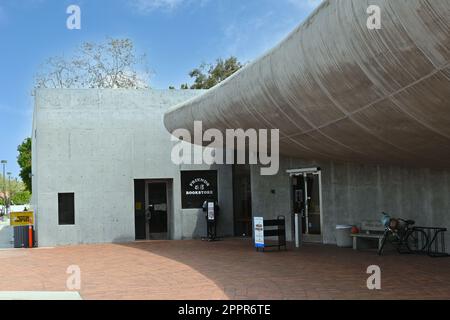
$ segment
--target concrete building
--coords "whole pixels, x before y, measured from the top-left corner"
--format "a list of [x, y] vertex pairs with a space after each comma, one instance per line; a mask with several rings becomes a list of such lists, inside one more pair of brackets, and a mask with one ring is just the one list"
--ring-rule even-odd
[[[187, 193], [182, 184], [188, 189], [191, 181], [197, 178], [212, 179], [208, 182], [217, 186], [213, 196], [218, 198], [221, 209], [221, 222], [218, 233], [224, 236], [233, 235], [233, 219], [231, 166], [175, 166], [171, 160], [172, 143], [170, 135], [163, 126], [163, 113], [171, 106], [200, 94], [194, 91], [114, 90], [37, 90], [33, 123], [33, 207], [36, 213], [37, 238], [39, 246], [50, 246], [85, 243], [122, 242], [144, 239], [188, 239], [206, 236], [206, 219], [199, 205], [182, 202], [182, 192]], [[193, 187], [205, 188], [200, 180]], [[148, 209], [150, 205], [155, 206], [150, 218]]]
[[[395, 1], [336, 0], [323, 2], [312, 15], [275, 48], [214, 88], [205, 92], [177, 91], [69, 90], [42, 90], [37, 93], [33, 128], [33, 185], [39, 245], [121, 241], [167, 237], [171, 239], [195, 238], [204, 235], [205, 219], [198, 204], [184, 198], [193, 182], [208, 180], [217, 171], [216, 193], [221, 209], [220, 234], [224, 236], [251, 235], [253, 216], [271, 217], [286, 216], [289, 241], [294, 239], [294, 214], [302, 215], [303, 240], [330, 244], [335, 243], [335, 224], [359, 225], [363, 220], [380, 220], [382, 211], [390, 212], [392, 216], [415, 219], [418, 225], [450, 228], [450, 1], [401, 0]], [[194, 134], [194, 121], [202, 121], [204, 129], [280, 129], [281, 168], [275, 176], [262, 176], [258, 165], [175, 166], [171, 161], [172, 142], [168, 133], [183, 127]], [[367, 28], [367, 8], [372, 4], [378, 5], [382, 13], [382, 29], [373, 31]], [[156, 205], [167, 217], [159, 221], [157, 231], [144, 219], [148, 205]], [[161, 195], [155, 204], [151, 194]], [[65, 207], [74, 208], [67, 216]], [[447, 237], [447, 251], [450, 247], [450, 237]], [[165, 186], [155, 191], [154, 185]]]
[[[258, 168], [251, 167], [251, 200], [253, 215], [272, 217], [282, 214], [286, 216], [291, 227], [294, 213], [302, 213], [305, 237], [319, 242], [335, 243], [334, 230], [337, 223], [359, 224], [363, 219], [379, 220], [381, 210], [389, 212], [394, 216], [415, 219], [419, 225], [450, 227], [450, 1], [441, 0], [434, 1], [412, 0], [387, 1], [336, 0], [323, 2], [309, 18], [276, 47], [219, 85], [202, 95], [170, 109], [165, 116], [165, 125], [169, 131], [178, 128], [185, 128], [193, 132], [194, 121], [202, 121], [204, 129], [215, 128], [224, 131], [229, 128], [256, 129], [280, 129], [280, 151], [282, 155], [282, 168], [277, 176], [260, 177]], [[367, 28], [367, 10], [370, 5], [378, 5], [381, 11], [381, 30]]]

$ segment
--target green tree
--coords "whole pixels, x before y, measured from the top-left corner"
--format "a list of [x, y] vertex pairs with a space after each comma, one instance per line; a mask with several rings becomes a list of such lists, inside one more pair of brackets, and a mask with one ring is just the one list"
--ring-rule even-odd
[[23, 190], [11, 195], [11, 201], [14, 206], [15, 205], [21, 205], [30, 204], [31, 197], [31, 193], [27, 190]]
[[[243, 66], [238, 60], [237, 58], [233, 56], [225, 60], [221, 59], [217, 59], [215, 64], [207, 64], [203, 63], [200, 67], [193, 70], [189, 73], [189, 77], [194, 78], [194, 82], [189, 89], [209, 89], [215, 86], [229, 77], [242, 68]], [[188, 89], [188, 84], [183, 84], [180, 89]]]
[[[16, 179], [10, 180], [7, 176], [6, 181], [6, 185], [7, 203], [14, 205], [19, 205], [30, 204], [31, 194], [27, 189], [26, 191], [26, 186], [23, 182]], [[4, 205], [5, 200], [2, 195], [0, 198], [0, 205]], [[3, 177], [4, 176], [0, 175], [0, 180], [3, 184]]]
[[21, 170], [19, 174], [26, 187], [29, 192], [32, 192], [32, 180], [31, 175], [32, 169], [31, 171], [32, 165], [32, 152], [31, 148], [32, 148], [31, 138], [26, 138], [22, 143], [22, 144], [18, 146], [18, 156], [17, 160]]

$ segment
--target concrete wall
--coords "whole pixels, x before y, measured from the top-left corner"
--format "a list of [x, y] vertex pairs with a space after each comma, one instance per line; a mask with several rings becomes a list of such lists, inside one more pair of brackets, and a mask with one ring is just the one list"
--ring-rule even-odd
[[[202, 120], [205, 129], [216, 128], [223, 132], [227, 129], [280, 129], [280, 153], [286, 156], [308, 159], [369, 163], [401, 166], [405, 163], [420, 166], [450, 168], [450, 34], [449, 30], [450, 0], [326, 0], [304, 21], [277, 46], [217, 86], [198, 97], [170, 109], [164, 118], [167, 129], [186, 128], [193, 131], [194, 121]], [[378, 30], [367, 29], [367, 10], [370, 5], [378, 5], [381, 10], [382, 29]]]
[[[180, 170], [218, 170], [218, 175], [219, 197], [220, 214], [217, 232], [219, 236], [234, 236], [233, 206], [233, 191], [232, 170], [232, 166], [220, 165], [209, 166], [203, 165], [183, 165]], [[175, 226], [182, 227], [181, 234], [183, 239], [199, 238], [205, 236], [206, 228], [206, 221], [205, 216], [202, 210], [192, 209], [183, 209], [182, 214], [178, 215], [179, 220], [175, 222]], [[181, 185], [179, 181], [176, 185], [175, 194], [180, 196], [181, 192]]]
[[[40, 246], [47, 246], [71, 244], [131, 241], [135, 240], [134, 191], [134, 179], [171, 179], [173, 183], [173, 211], [170, 217], [170, 238], [176, 239], [204, 236], [204, 218], [200, 210], [181, 210], [180, 170], [208, 170], [208, 166], [181, 167], [172, 164], [170, 156], [173, 144], [170, 135], [164, 127], [162, 119], [165, 111], [169, 106], [180, 103], [197, 95], [197, 91], [111, 90], [38, 90], [36, 100], [33, 123], [33, 202], [37, 217], [38, 242]], [[216, 168], [219, 172], [219, 193], [224, 222], [220, 230], [223, 235], [233, 235], [232, 215], [232, 193], [231, 168], [224, 166]], [[75, 192], [75, 226], [58, 226], [57, 197], [59, 192]]]
[[[394, 217], [416, 220], [417, 225], [421, 226], [444, 227], [450, 228], [450, 171], [421, 168], [415, 168], [388, 166], [362, 165], [347, 163], [304, 161], [287, 158], [282, 158], [280, 173], [276, 176], [260, 176], [258, 166], [252, 166], [252, 197], [253, 215], [261, 215], [268, 218], [273, 218], [281, 214], [287, 217], [288, 226], [291, 226], [291, 195], [289, 177], [285, 170], [318, 167], [322, 168], [323, 210], [323, 242], [329, 244], [336, 243], [335, 234], [335, 224], [346, 224], [359, 225], [362, 220], [380, 220], [382, 211], [388, 212]], [[447, 250], [450, 250], [450, 234], [447, 234]], [[292, 237], [291, 231], [288, 227], [288, 238]], [[275, 189], [276, 193], [272, 194], [271, 189]]]

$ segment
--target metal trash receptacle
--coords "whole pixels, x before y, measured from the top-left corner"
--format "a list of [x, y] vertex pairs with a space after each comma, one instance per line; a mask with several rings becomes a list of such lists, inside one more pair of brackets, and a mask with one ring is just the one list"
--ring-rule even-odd
[[[14, 248], [29, 248], [29, 226], [17, 226], [15, 227], [14, 228]], [[34, 228], [33, 230], [33, 239], [34, 237]]]
[[351, 248], [353, 245], [353, 241], [351, 237], [351, 231], [353, 226], [349, 225], [337, 225], [336, 228], [336, 238], [337, 246], [343, 248]]

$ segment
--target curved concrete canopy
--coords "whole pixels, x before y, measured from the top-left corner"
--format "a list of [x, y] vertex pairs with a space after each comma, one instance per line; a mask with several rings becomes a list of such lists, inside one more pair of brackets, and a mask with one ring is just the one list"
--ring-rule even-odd
[[[280, 154], [311, 160], [331, 159], [335, 160], [442, 167], [450, 167], [450, 0], [329, 0], [322, 3], [311, 16], [274, 49], [227, 80], [200, 96], [170, 109], [165, 116], [165, 124], [169, 132], [183, 127], [193, 132], [193, 121], [202, 120], [204, 129], [271, 128], [280, 129]], [[368, 15], [366, 11], [371, 3], [381, 7], [382, 30], [369, 30], [366, 25]]]

